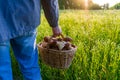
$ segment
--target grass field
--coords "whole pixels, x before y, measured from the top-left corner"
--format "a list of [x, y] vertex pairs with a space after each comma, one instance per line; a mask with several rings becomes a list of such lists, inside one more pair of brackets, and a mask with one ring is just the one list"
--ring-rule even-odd
[[[74, 41], [73, 44], [77, 45], [78, 47], [76, 54], [72, 63], [72, 64], [69, 69], [61, 70], [52, 68], [43, 64], [40, 58], [41, 73], [43, 80], [120, 80], [120, 11], [115, 10], [113, 11], [97, 11], [99, 10], [93, 11], [79, 11], [71, 10], [73, 11], [68, 10], [66, 11], [60, 11], [60, 18], [59, 23], [62, 29], [64, 35], [72, 37]], [[43, 13], [42, 15], [42, 19], [41, 24], [38, 28], [37, 39], [37, 43], [41, 41], [42, 41], [43, 37], [46, 36], [52, 35], [51, 29], [48, 24], [46, 20], [43, 16]], [[20, 76], [20, 80], [22, 80], [21, 77], [21, 75], [19, 71], [18, 66], [12, 55], [13, 70], [13, 74], [16, 76]]]

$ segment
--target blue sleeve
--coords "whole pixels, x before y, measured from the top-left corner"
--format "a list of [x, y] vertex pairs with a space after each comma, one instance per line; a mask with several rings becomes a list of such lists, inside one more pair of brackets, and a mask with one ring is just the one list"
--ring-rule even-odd
[[51, 27], [57, 27], [58, 25], [59, 11], [58, 4], [58, 0], [41, 0], [42, 5], [45, 15], [46, 18], [48, 22]]

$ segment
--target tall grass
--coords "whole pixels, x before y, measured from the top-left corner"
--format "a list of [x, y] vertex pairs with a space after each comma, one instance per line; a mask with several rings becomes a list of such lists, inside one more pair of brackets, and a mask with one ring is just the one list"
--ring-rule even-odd
[[[48, 66], [43, 63], [42, 62], [40, 58], [41, 73], [43, 80], [120, 80], [120, 15], [120, 11], [95, 11], [84, 11], [72, 10], [70, 11], [60, 11], [60, 16], [59, 23], [62, 29], [62, 31], [65, 36], [69, 36], [73, 38], [74, 42], [72, 43], [75, 44], [78, 48], [74, 58], [72, 64], [69, 69], [62, 70], [58, 69], [55, 69]], [[42, 19], [41, 24], [38, 28], [37, 39], [37, 43], [42, 41], [44, 36], [48, 36], [53, 34], [52, 33], [51, 29], [48, 24], [45, 18], [42, 13]]]

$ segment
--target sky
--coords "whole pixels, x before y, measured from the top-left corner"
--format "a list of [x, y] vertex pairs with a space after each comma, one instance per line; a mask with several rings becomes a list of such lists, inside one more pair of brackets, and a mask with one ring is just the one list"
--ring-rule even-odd
[[106, 4], [104, 3], [109, 3], [109, 5], [110, 7], [114, 5], [119, 2], [120, 2], [120, 0], [93, 0], [93, 2], [98, 4], [101, 5]]

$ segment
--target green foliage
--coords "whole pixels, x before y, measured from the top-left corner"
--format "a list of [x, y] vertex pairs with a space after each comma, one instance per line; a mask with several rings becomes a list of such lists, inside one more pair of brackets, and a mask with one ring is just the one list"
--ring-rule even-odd
[[[70, 11], [72, 10], [68, 11], [60, 11], [60, 18], [59, 22], [62, 29], [64, 35], [72, 37], [74, 41], [73, 44], [77, 45], [78, 48], [74, 58], [72, 64], [69, 69], [61, 70], [52, 68], [44, 64], [41, 60], [41, 57], [40, 60], [41, 72], [43, 80], [120, 80], [120, 14], [119, 16], [120, 12], [118, 11], [103, 11], [105, 10], [97, 11], [82, 11], [76, 10]], [[38, 28], [37, 39], [37, 43], [42, 41], [44, 36], [47, 36], [52, 35], [51, 29], [48, 24], [45, 18], [42, 13], [42, 19], [41, 24]], [[14, 72], [17, 77], [20, 73], [18, 72], [16, 74], [17, 69], [18, 68], [13, 68], [15, 69]], [[14, 61], [13, 63], [14, 67], [15, 67], [16, 63]]]
[[87, 9], [93, 10], [100, 9], [102, 9], [100, 8], [102, 7], [97, 4], [93, 3], [93, 1], [92, 0], [88, 0], [88, 3], [85, 2], [85, 0], [59, 0], [59, 5], [60, 9], [86, 9], [85, 3], [86, 4], [88, 4]]
[[100, 10], [101, 8], [102, 7], [97, 4], [93, 4], [89, 6], [89, 9], [92, 10]]
[[111, 9], [120, 9], [120, 3], [115, 4], [112, 8], [111, 6]]

